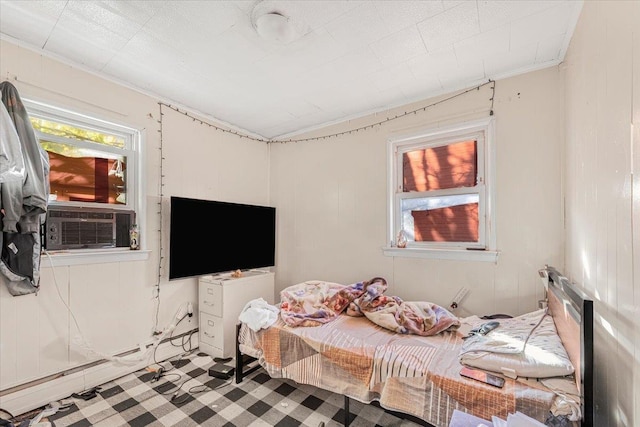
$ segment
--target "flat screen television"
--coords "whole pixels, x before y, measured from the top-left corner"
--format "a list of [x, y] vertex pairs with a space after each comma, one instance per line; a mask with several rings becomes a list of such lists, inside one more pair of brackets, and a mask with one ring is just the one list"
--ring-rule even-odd
[[187, 198], [172, 196], [170, 202], [169, 265], [169, 280], [240, 270], [270, 267], [275, 265], [275, 248], [276, 214], [274, 207]]

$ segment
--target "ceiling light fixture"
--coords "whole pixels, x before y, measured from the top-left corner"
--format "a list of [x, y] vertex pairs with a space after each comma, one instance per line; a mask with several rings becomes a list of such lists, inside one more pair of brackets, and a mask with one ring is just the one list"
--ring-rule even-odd
[[291, 17], [297, 15], [295, 5], [290, 2], [275, 0], [261, 0], [254, 7], [251, 14], [251, 24], [258, 35], [263, 39], [272, 43], [286, 45], [299, 39], [310, 31], [308, 27], [301, 19]]
[[288, 44], [297, 38], [297, 32], [289, 17], [287, 17], [278, 12], [273, 11], [259, 16], [255, 20], [254, 25], [257, 32], [262, 38], [268, 41], [284, 44]]

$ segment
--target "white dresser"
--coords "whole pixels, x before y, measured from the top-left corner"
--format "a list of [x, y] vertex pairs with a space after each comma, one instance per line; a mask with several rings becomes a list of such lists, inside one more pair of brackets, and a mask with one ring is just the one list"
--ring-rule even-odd
[[229, 274], [199, 277], [199, 347], [201, 351], [215, 357], [232, 357], [235, 352], [235, 333], [239, 315], [247, 302], [261, 297], [270, 304], [274, 304], [274, 273], [261, 271], [246, 271], [241, 278], [234, 278]]

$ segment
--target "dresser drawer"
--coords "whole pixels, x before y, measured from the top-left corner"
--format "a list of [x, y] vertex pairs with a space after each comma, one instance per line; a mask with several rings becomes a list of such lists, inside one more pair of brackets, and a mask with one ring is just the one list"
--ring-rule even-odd
[[199, 310], [211, 314], [215, 316], [222, 317], [222, 286], [212, 283], [204, 282], [200, 282], [199, 297]]
[[223, 348], [223, 342], [224, 338], [223, 331], [223, 323], [222, 318], [205, 313], [201, 311], [199, 316], [200, 318], [199, 339], [203, 342], [214, 347], [221, 349]]

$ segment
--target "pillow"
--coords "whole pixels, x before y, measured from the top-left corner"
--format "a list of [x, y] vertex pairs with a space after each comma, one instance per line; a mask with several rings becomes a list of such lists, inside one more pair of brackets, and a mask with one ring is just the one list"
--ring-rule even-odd
[[552, 317], [548, 315], [545, 308], [510, 319], [501, 319], [498, 327], [486, 335], [473, 335], [465, 340], [460, 353], [460, 361], [463, 365], [500, 373], [512, 378], [519, 377], [543, 378], [572, 375], [574, 368], [558, 335]]

